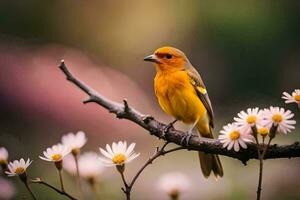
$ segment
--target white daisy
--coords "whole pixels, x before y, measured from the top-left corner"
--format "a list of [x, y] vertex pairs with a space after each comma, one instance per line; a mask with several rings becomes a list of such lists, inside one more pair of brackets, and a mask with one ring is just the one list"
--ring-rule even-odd
[[25, 163], [25, 161], [22, 157], [20, 160], [16, 160], [12, 162], [11, 161], [8, 165], [8, 169], [9, 171], [4, 172], [9, 176], [16, 176], [21, 175], [26, 173], [26, 170], [28, 167], [32, 162], [32, 160], [31, 162], [29, 158]]
[[165, 174], [160, 177], [157, 184], [158, 189], [159, 189], [166, 193], [173, 199], [178, 199], [179, 195], [188, 190], [190, 186], [190, 182], [188, 178], [183, 174], [179, 172], [172, 172]]
[[70, 149], [67, 147], [61, 144], [56, 144], [58, 145], [54, 145], [50, 148], [47, 148], [46, 151], [43, 152], [44, 158], [43, 156], [39, 156], [40, 159], [47, 161], [54, 162], [58, 162], [62, 161], [63, 158], [70, 153]]
[[232, 150], [232, 146], [236, 152], [240, 150], [240, 146], [245, 149], [247, 148], [247, 143], [253, 142], [253, 136], [246, 132], [242, 132], [241, 128], [236, 124], [234, 123], [230, 123], [225, 126], [223, 126], [223, 130], [220, 131], [221, 135], [219, 135], [218, 139], [219, 139], [222, 144], [223, 142], [223, 148], [227, 147], [228, 150]]
[[294, 92], [293, 91], [291, 96], [289, 93], [285, 92], [283, 92], [283, 94], [282, 98], [285, 99], [285, 103], [296, 103], [300, 109], [300, 89], [295, 89]]
[[242, 128], [242, 130], [248, 133], [250, 133], [252, 132], [251, 129], [254, 125], [261, 125], [263, 120], [263, 112], [256, 107], [257, 108], [248, 108], [247, 111], [248, 112], [242, 111], [239, 113], [238, 112], [238, 117], [234, 117], [234, 119], [236, 122], [236, 124]]
[[1, 147], [0, 150], [0, 165], [3, 164], [7, 164], [8, 157], [9, 155], [7, 150], [5, 149], [7, 148]]
[[105, 165], [109, 166], [122, 165], [131, 161], [140, 155], [139, 153], [136, 153], [133, 151], [135, 146], [135, 143], [130, 144], [128, 148], [127, 147], [127, 143], [125, 140], [124, 142], [120, 141], [117, 143], [113, 142], [112, 145], [112, 149], [107, 143], [106, 148], [106, 150], [99, 148], [103, 156], [104, 154], [104, 157], [100, 157], [100, 159], [103, 163]]
[[265, 126], [270, 129], [271, 128], [273, 124], [278, 127], [277, 131], [280, 133], [282, 133], [286, 134], [292, 130], [290, 129], [295, 129], [296, 120], [290, 120], [293, 118], [294, 114], [289, 110], [286, 110], [285, 112], [284, 108], [274, 107], [271, 106], [269, 109], [264, 109], [264, 126]]
[[[101, 175], [104, 169], [103, 163], [98, 159], [97, 160], [98, 156], [95, 152], [86, 152], [79, 156], [78, 161], [80, 176], [87, 179], [93, 179], [99, 177], [100, 173]], [[76, 164], [74, 158], [71, 156], [66, 156], [64, 160], [64, 162], [63, 166], [70, 174], [75, 175], [76, 175]]]
[[70, 133], [68, 134], [63, 136], [62, 139], [62, 144], [68, 147], [73, 154], [77, 154], [84, 145], [86, 144], [87, 140], [87, 139], [84, 132], [82, 131], [80, 131], [76, 133], [78, 134]]

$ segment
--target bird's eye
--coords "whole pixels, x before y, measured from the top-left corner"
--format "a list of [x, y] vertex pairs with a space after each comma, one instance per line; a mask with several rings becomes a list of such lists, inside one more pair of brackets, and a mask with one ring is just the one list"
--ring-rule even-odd
[[172, 57], [172, 55], [171, 54], [167, 54], [164, 56], [168, 59], [171, 59]]

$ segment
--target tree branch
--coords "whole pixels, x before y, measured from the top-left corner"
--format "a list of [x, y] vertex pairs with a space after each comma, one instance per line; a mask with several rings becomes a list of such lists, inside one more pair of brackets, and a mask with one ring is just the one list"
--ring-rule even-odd
[[153, 156], [150, 157], [137, 173], [133, 178], [128, 187], [131, 189], [129, 190], [131, 190], [133, 186], [137, 179], [147, 166], [153, 163], [154, 160], [159, 157], [175, 151], [183, 149], [183, 147], [177, 147], [169, 150], [165, 150], [165, 148], [169, 143], [170, 142], [166, 142], [161, 148], [157, 147], [156, 151]]
[[[78, 87], [88, 95], [87, 99], [83, 101], [84, 104], [93, 102], [103, 107], [112, 113], [116, 114], [117, 118], [122, 119], [126, 119], [135, 123], [147, 130], [150, 134], [155, 136], [161, 138], [168, 142], [172, 142], [180, 146], [181, 141], [183, 137], [186, 133], [175, 129], [172, 127], [168, 129], [163, 138], [165, 124], [156, 120], [150, 116], [144, 115], [138, 111], [133, 108], [129, 106], [128, 102], [124, 99], [122, 104], [113, 101], [109, 99], [98, 93], [91, 88], [79, 79], [74, 76], [68, 69], [65, 64], [63, 59], [59, 67], [66, 76], [67, 79]], [[189, 142], [189, 147], [182, 146], [188, 150], [200, 151], [211, 154], [218, 154], [229, 157], [237, 159], [246, 164], [249, 159], [258, 159], [257, 152], [257, 148], [255, 144], [248, 144], [248, 149], [242, 149], [238, 152], [236, 152], [232, 149], [233, 150], [228, 150], [222, 147], [222, 145], [219, 140], [200, 137], [196, 136], [192, 136]], [[264, 159], [287, 158], [300, 157], [300, 146], [298, 141], [293, 144], [287, 145], [271, 145], [266, 151]]]
[[45, 186], [50, 188], [58, 193], [67, 197], [72, 200], [78, 200], [72, 196], [64, 191], [65, 190], [60, 190], [57, 188], [51, 185], [46, 182], [41, 180], [40, 178], [35, 178], [37, 179], [31, 180], [31, 183], [35, 183], [44, 185]]
[[127, 183], [124, 176], [124, 171], [121, 171], [117, 170], [120, 172], [123, 183], [125, 187], [126, 188], [121, 188], [122, 190], [126, 195], [126, 199], [129, 200], [131, 199], [131, 192], [134, 185], [138, 178], [145, 169], [148, 166], [154, 162], [154, 160], [155, 160], [161, 156], [163, 156], [169, 153], [183, 149], [185, 148], [183, 147], [178, 147], [167, 150], [165, 150], [166, 146], [170, 143], [169, 142], [165, 142], [165, 143], [161, 148], [157, 147], [155, 152], [142, 166], [137, 172], [135, 176], [132, 178], [131, 182]]

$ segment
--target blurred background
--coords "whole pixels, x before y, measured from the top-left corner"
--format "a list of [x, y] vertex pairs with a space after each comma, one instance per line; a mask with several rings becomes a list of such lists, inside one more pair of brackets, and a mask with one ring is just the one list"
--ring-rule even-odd
[[[141, 152], [141, 156], [126, 167], [126, 178], [131, 178], [142, 164], [162, 142], [134, 124], [125, 120], [119, 120], [102, 108], [93, 104], [84, 105], [80, 102], [87, 96], [77, 88], [67, 81], [57, 66], [62, 58], [73, 73], [96, 90], [108, 97], [119, 102], [125, 97], [131, 105], [143, 113], [149, 114], [167, 123], [172, 120], [159, 109], [153, 90], [153, 80], [156, 69], [149, 63], [143, 62], [143, 57], [152, 53], [156, 48], [167, 45], [174, 46], [184, 51], [196, 68], [200, 71], [208, 89], [216, 116], [214, 132], [216, 136], [225, 123], [231, 122], [236, 113], [249, 107], [285, 106], [296, 113], [295, 119], [299, 121], [299, 112], [294, 105], [284, 105], [281, 95], [283, 91], [289, 92], [299, 87], [300, 61], [300, 1], [255, 1], [185, 1], [181, 0], [147, 1], [54, 0], [50, 1], [29, 0], [25, 1], [17, 0], [11, 1], [1, 0], [0, 6], [0, 146], [6, 147], [10, 154], [10, 159], [29, 158], [34, 160], [28, 171], [30, 177], [41, 177], [55, 185], [59, 183], [55, 169], [51, 163], [46, 163], [38, 158], [44, 149], [58, 142], [63, 134], [82, 130], [87, 134], [88, 142], [83, 151], [98, 151], [98, 148], [114, 141], [124, 140], [137, 143], [136, 151]], [[240, 161], [221, 156], [226, 176], [217, 182], [212, 177], [207, 180], [201, 175], [197, 153], [180, 151], [161, 158], [145, 170], [133, 189], [133, 199], [168, 199], [166, 195], [156, 187], [158, 178], [163, 174], [170, 171], [177, 171], [185, 173], [191, 182], [191, 187], [181, 198], [190, 200], [203, 199], [255, 199], [258, 171], [258, 162], [253, 160], [244, 167]], [[278, 159], [266, 161], [263, 183], [263, 199], [300, 199], [299, 167], [300, 163], [299, 159]], [[98, 187], [101, 199], [123, 199], [120, 177], [114, 168], [106, 168]], [[4, 199], [22, 199], [29, 195], [17, 178], [10, 178], [0, 182], [11, 189], [12, 197], [0, 197]], [[39, 199], [65, 199], [48, 189], [34, 184], [33, 189]], [[278, 136], [274, 142], [280, 144], [289, 144], [299, 139], [299, 128], [288, 136]], [[77, 195], [76, 185], [73, 177], [64, 172], [67, 183], [66, 188], [70, 193]], [[175, 127], [186, 131], [186, 127], [179, 123]]]

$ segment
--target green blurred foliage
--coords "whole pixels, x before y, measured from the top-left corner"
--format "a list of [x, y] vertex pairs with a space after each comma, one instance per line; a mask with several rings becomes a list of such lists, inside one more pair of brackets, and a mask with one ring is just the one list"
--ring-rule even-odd
[[[20, 37], [35, 43], [47, 43], [51, 42], [69, 45], [88, 52], [104, 62], [125, 72], [129, 71], [134, 77], [136, 69], [130, 66], [136, 65], [137, 58], [149, 53], [161, 45], [172, 45], [177, 46], [186, 52], [192, 59], [193, 63], [205, 72], [214, 67], [214, 71], [222, 70], [228, 84], [226, 94], [221, 88], [214, 93], [215, 96], [225, 95], [225, 100], [237, 93], [246, 97], [256, 93], [276, 96], [280, 90], [297, 85], [296, 80], [289, 80], [286, 84], [282, 82], [282, 72], [287, 77], [299, 72], [297, 55], [299, 55], [299, 1], [293, 1], [187, 1], [154, 1], [150, 2], [144, 1], [124, 1], [120, 2], [106, 1], [51, 1], [45, 2], [34, 0], [27, 1], [1, 1], [0, 6], [0, 32], [5, 35]], [[219, 85], [223, 78], [215, 83], [209, 79], [215, 80], [213, 72], [206, 72], [211, 76], [203, 76], [209, 81], [209, 85]], [[286, 74], [285, 69], [292, 58], [296, 59]], [[208, 56], [217, 60], [215, 66], [208, 65], [214, 62], [202, 56]]]

